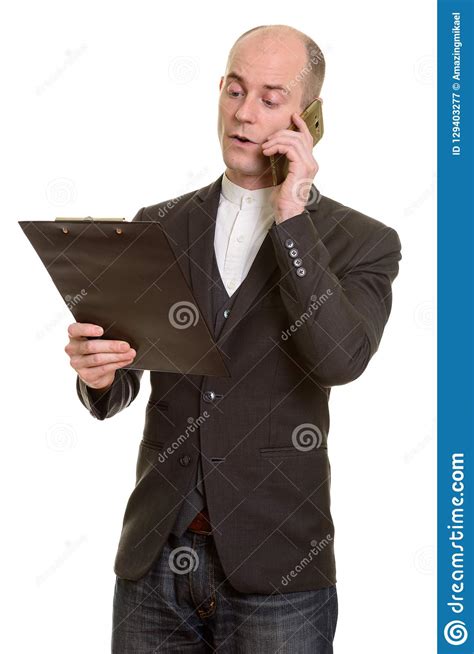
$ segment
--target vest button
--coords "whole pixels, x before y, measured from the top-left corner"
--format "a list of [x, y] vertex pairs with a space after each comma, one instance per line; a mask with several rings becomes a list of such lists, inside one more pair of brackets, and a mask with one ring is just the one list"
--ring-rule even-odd
[[212, 402], [215, 398], [216, 396], [215, 392], [211, 391], [205, 391], [203, 394], [203, 399], [208, 402]]
[[230, 313], [230, 309], [225, 309], [223, 313], [225, 319], [226, 318], [228, 317]]
[[286, 239], [285, 244], [286, 247], [289, 248], [289, 249], [294, 247], [294, 241], [290, 238], [288, 239]]
[[185, 455], [181, 457], [180, 456], [179, 462], [182, 466], [186, 466], [190, 464], [191, 458], [189, 455]]

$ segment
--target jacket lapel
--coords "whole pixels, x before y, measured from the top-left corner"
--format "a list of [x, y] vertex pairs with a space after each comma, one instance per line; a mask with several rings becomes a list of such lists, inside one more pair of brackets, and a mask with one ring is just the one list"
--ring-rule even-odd
[[[200, 309], [212, 335], [214, 336], [211, 294], [214, 286], [217, 282], [212, 277], [216, 220], [219, 203], [222, 178], [222, 174], [213, 184], [197, 193], [197, 204], [189, 211], [188, 222], [189, 246], [188, 250], [192, 290]], [[267, 234], [257, 254], [247, 275], [238, 289], [236, 298], [229, 316], [226, 320], [221, 331], [217, 342], [221, 342], [232, 329], [242, 318], [277, 266], [269, 234]]]
[[208, 326], [210, 332], [213, 336], [213, 318], [212, 314], [211, 293], [215, 282], [212, 278], [212, 269], [214, 249], [215, 224], [219, 203], [222, 175], [209, 186], [196, 193], [194, 205], [189, 212], [187, 220], [188, 253], [188, 264], [190, 268], [191, 287], [202, 315]]
[[[167, 219], [160, 221], [188, 284], [192, 291], [202, 315], [212, 336], [214, 336], [211, 296], [213, 286], [216, 282], [212, 277], [216, 218], [219, 204], [221, 185], [223, 174], [216, 181], [196, 192], [192, 199], [193, 206], [188, 210], [177, 214], [171, 211]], [[267, 233], [247, 275], [238, 289], [236, 298], [229, 316], [226, 320], [216, 342], [222, 342], [233, 330], [251, 307], [253, 302], [278, 267], [270, 235]]]

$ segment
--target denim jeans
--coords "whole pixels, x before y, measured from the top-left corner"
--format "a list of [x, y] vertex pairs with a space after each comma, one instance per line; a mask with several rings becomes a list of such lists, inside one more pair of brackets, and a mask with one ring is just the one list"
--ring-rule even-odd
[[112, 654], [193, 653], [218, 652], [224, 654], [332, 654], [338, 611], [336, 585], [316, 590], [284, 593], [276, 592], [270, 595], [239, 593], [229, 584], [222, 569], [212, 535], [199, 534], [188, 530], [179, 538], [171, 533], [159, 557], [145, 576], [136, 581], [116, 577], [113, 607]]

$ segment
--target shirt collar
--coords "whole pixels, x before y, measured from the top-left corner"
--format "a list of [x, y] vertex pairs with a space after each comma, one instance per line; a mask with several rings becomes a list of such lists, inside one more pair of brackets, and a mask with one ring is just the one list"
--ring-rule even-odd
[[221, 192], [225, 199], [239, 206], [241, 210], [250, 209], [261, 208], [270, 206], [270, 197], [275, 187], [273, 186], [252, 190], [246, 189], [234, 183], [228, 178], [224, 172], [222, 180]]

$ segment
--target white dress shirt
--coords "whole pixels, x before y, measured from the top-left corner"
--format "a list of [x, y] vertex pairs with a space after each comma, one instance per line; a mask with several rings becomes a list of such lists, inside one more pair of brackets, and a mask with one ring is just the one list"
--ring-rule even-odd
[[235, 184], [224, 173], [223, 177], [215, 230], [214, 246], [217, 264], [223, 282], [229, 297], [235, 292], [245, 278], [264, 239], [274, 222], [273, 210], [270, 203], [270, 197], [274, 186], [253, 190], [249, 190]]

